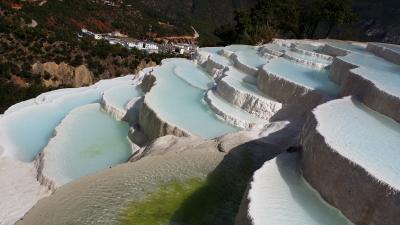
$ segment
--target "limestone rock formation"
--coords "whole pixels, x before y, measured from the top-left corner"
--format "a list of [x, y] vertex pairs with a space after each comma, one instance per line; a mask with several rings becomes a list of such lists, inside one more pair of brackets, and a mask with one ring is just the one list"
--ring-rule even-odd
[[63, 62], [59, 64], [52, 62], [48, 62], [44, 63], [35, 63], [32, 67], [32, 71], [34, 74], [38, 74], [42, 75], [44, 79], [43, 82], [45, 86], [50, 87], [56, 87], [62, 85], [77, 87], [85, 86], [90, 85], [93, 83], [94, 78], [93, 74], [85, 65], [81, 65], [76, 68], [67, 64]]

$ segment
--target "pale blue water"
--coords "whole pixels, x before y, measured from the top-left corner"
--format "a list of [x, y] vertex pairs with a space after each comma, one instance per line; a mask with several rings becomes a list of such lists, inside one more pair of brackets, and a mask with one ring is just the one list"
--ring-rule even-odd
[[233, 44], [235, 45], [230, 45], [225, 47], [224, 49], [230, 51], [234, 52], [241, 51], [251, 50], [255, 48], [254, 46], [249, 45]]
[[112, 105], [122, 110], [125, 110], [126, 108], [127, 103], [131, 100], [136, 97], [142, 96], [144, 94], [143, 93], [140, 87], [127, 84], [123, 85], [119, 85], [108, 90], [104, 92], [104, 98]]
[[329, 71], [324, 69], [320, 69], [320, 70], [301, 65], [282, 58], [278, 58], [272, 60], [262, 68], [266, 71], [283, 78], [291, 81], [300, 85], [326, 93], [333, 96], [337, 96], [339, 93], [339, 87], [329, 79]]
[[344, 99], [336, 100], [320, 106], [315, 111], [316, 117], [319, 122], [318, 129], [323, 135], [328, 144], [334, 149], [342, 155], [358, 164], [375, 177], [400, 190], [400, 153], [399, 149], [400, 143], [400, 124], [391, 119], [368, 108], [359, 102], [348, 97]]
[[210, 56], [211, 60], [219, 64], [224, 66], [228, 66], [232, 64], [230, 60], [227, 58], [223, 56], [216, 54], [211, 54]]
[[5, 114], [9, 114], [24, 108], [29, 107], [35, 105], [36, 105], [35, 99], [28, 99], [30, 100], [26, 100], [18, 103], [9, 107], [4, 113]]
[[212, 87], [214, 83], [213, 79], [196, 64], [190, 61], [187, 60], [183, 61], [183, 60], [179, 63], [179, 67], [175, 67], [174, 72], [177, 76], [181, 78], [193, 86], [201, 89], [206, 90]]
[[82, 87], [80, 88], [70, 88], [60, 89], [44, 93], [36, 97], [35, 100], [39, 103], [47, 103], [52, 101], [58, 98], [68, 94], [81, 92], [86, 90], [89, 88], [87, 87]]
[[78, 108], [72, 111], [63, 121], [57, 129], [58, 133], [49, 143], [44, 150], [45, 156], [45, 162], [43, 172], [52, 179], [59, 185], [62, 185], [86, 175], [96, 172], [127, 161], [132, 154], [132, 150], [127, 138], [129, 126], [127, 123], [115, 120], [106, 113], [101, 110], [100, 104], [90, 104]]
[[20, 160], [27, 162], [32, 161], [47, 143], [49, 139], [53, 136], [53, 130], [70, 111], [75, 108], [86, 104], [98, 102], [100, 101], [102, 92], [103, 91], [122, 82], [122, 80], [111, 80], [107, 81], [105, 80], [100, 82], [97, 89], [91, 88], [84, 92], [72, 93], [59, 98], [50, 103], [30, 106], [21, 109], [5, 116], [0, 119], [0, 142], [1, 146], [4, 150], [6, 155], [11, 155]]
[[174, 74], [175, 63], [177, 65], [182, 63], [186, 63], [184, 59], [168, 59], [164, 65], [155, 69], [154, 72], [157, 78], [157, 85], [152, 88], [145, 98], [150, 107], [163, 119], [182, 128], [187, 131], [205, 138], [213, 138], [239, 130], [232, 126], [231, 126], [219, 119], [203, 101], [203, 96], [206, 91], [193, 87]]
[[225, 47], [204, 47], [199, 49], [201, 50], [201, 51], [209, 53], [217, 54]]
[[250, 49], [240, 50], [234, 53], [238, 56], [238, 60], [243, 63], [250, 66], [257, 68], [259, 68], [263, 65], [267, 63], [269, 58], [263, 57], [265, 56], [260, 56], [257, 52], [257, 50], [253, 48], [248, 48]]
[[255, 76], [249, 75], [235, 68], [236, 67], [229, 66], [228, 70], [224, 72], [224, 74], [240, 81], [244, 81], [249, 83], [256, 84], [257, 80], [257, 77]]

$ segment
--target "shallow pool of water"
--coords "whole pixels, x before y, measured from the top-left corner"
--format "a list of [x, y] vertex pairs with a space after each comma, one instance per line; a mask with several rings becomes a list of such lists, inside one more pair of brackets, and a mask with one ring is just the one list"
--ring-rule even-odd
[[32, 161], [47, 143], [53, 135], [53, 130], [72, 109], [87, 104], [98, 102], [100, 101], [102, 92], [114, 86], [126, 82], [125, 78], [119, 78], [114, 80], [104, 80], [85, 91], [70, 94], [60, 97], [49, 103], [45, 104], [34, 105], [22, 108], [1, 118], [0, 121], [0, 144], [4, 151], [4, 155], [10, 155], [20, 160], [27, 162]]
[[271, 60], [271, 61], [263, 67], [264, 70], [278, 76], [291, 81], [300, 85], [326, 93], [330, 95], [334, 96], [338, 95], [339, 91], [339, 87], [335, 84], [329, 79], [329, 71], [322, 69], [314, 69], [309, 67], [294, 63], [288, 60], [281, 58]]
[[144, 94], [143, 93], [140, 87], [127, 84], [123, 85], [119, 85], [108, 90], [104, 92], [104, 97], [108, 103], [121, 110], [125, 110], [126, 108], [127, 103], [131, 100], [136, 97], [142, 96]]
[[[219, 119], [203, 101], [203, 96], [206, 91], [194, 87], [180, 78], [174, 73], [174, 69], [182, 63], [187, 63], [187, 60], [183, 59], [168, 59], [162, 66], [155, 69], [154, 72], [157, 78], [157, 83], [146, 96], [146, 101], [153, 110], [164, 120], [194, 134], [198, 135], [204, 138], [213, 138], [228, 133], [239, 130], [231, 126]], [[194, 66], [192, 73], [199, 73]]]
[[44, 166], [43, 173], [57, 184], [62, 185], [86, 175], [105, 169], [128, 160], [132, 153], [131, 147], [127, 137], [129, 126], [127, 123], [115, 120], [102, 110], [100, 104], [90, 104], [78, 108], [74, 110], [65, 118], [57, 129], [57, 134], [44, 149]]

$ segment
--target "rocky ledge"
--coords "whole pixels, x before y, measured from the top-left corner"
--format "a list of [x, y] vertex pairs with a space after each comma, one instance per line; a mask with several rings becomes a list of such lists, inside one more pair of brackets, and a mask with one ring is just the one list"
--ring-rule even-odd
[[[336, 150], [335, 147], [327, 142], [327, 138], [332, 139], [331, 135], [335, 135], [335, 130], [330, 134], [320, 132], [320, 123], [324, 123], [324, 121], [318, 121], [316, 115], [321, 107], [336, 109], [335, 104], [341, 104], [352, 100], [349, 97], [343, 100], [339, 100], [324, 104], [313, 111], [308, 118], [303, 129], [301, 137], [301, 144], [303, 148], [301, 155], [301, 166], [304, 178], [308, 181], [311, 186], [316, 189], [327, 202], [338, 209], [349, 219], [354, 223], [358, 225], [374, 224], [389, 225], [400, 224], [400, 193], [399, 189], [390, 185], [384, 181], [371, 174], [368, 170], [359, 164], [356, 160], [363, 160], [361, 154], [359, 159], [352, 159], [348, 158]], [[358, 146], [350, 145], [354, 148]], [[336, 125], [340, 127], [341, 123]]]

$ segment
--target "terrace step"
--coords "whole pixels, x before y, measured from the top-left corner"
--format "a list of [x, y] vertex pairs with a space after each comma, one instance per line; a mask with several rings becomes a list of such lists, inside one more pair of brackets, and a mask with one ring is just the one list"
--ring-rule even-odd
[[322, 224], [327, 225], [351, 225], [351, 222], [346, 219], [340, 212], [329, 205], [320, 197], [318, 193], [309, 186], [302, 177], [300, 171], [298, 171], [298, 160], [299, 155], [296, 153], [283, 153], [274, 159], [268, 161], [259, 169], [254, 173], [252, 181], [249, 186], [248, 193], [242, 200], [242, 205], [236, 220], [236, 225], [248, 224], [249, 225], [263, 225], [267, 224], [276, 225], [318, 225]]
[[268, 122], [246, 112], [239, 108], [232, 105], [224, 100], [213, 91], [214, 90], [209, 90], [204, 97], [205, 100], [213, 111], [229, 123], [240, 128], [249, 129], [257, 126], [261, 127]]
[[188, 60], [175, 58], [173, 59], [163, 60], [162, 65], [158, 67], [154, 68], [153, 75], [156, 80], [154, 85], [148, 93], [146, 93], [143, 106], [140, 111], [139, 122], [144, 132], [150, 140], [166, 135], [171, 134], [178, 136], [196, 135], [205, 138], [213, 138], [221, 136], [227, 133], [233, 132], [239, 129], [232, 126], [219, 119], [208, 107], [203, 101], [205, 90], [195, 87], [184, 80], [176, 74], [175, 69], [181, 65], [191, 66], [190, 70], [192, 74], [206, 76], [208, 75], [199, 72], [200, 68]]
[[365, 54], [351, 53], [345, 56], [335, 58], [331, 71], [330, 78], [341, 85], [341, 96], [353, 95], [356, 96], [365, 104], [372, 109], [392, 118], [400, 123], [400, 97], [400, 66], [370, 53], [366, 52]]
[[365, 224], [368, 217], [368, 224], [379, 224], [392, 225], [399, 224], [400, 203], [400, 165], [398, 161], [400, 154], [398, 150], [400, 143], [400, 124], [389, 118], [372, 110], [351, 97], [332, 101], [317, 107], [307, 121], [303, 129], [302, 140], [302, 168], [304, 177], [323, 197], [343, 212], [345, 216], [356, 224]]
[[281, 109], [282, 105], [275, 100], [259, 91], [255, 85], [242, 80], [238, 80], [237, 77], [231, 76], [225, 76], [217, 82], [216, 91], [223, 99], [232, 104], [260, 118], [268, 120], [279, 110]]

